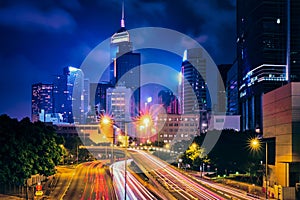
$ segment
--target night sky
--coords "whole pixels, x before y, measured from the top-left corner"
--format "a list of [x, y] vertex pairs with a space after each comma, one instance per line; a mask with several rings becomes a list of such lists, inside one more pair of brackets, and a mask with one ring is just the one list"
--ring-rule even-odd
[[[108, 38], [119, 29], [121, 14], [121, 0], [58, 0], [54, 1], [48, 0], [37, 1], [14, 0], [0, 0], [0, 64], [1, 68], [0, 79], [0, 91], [1, 95], [0, 106], [0, 114], [7, 114], [11, 117], [21, 119], [31, 115], [31, 85], [38, 82], [51, 83], [54, 75], [61, 74], [64, 67], [69, 66], [79, 67], [89, 52], [104, 40]], [[198, 41], [208, 52], [217, 64], [232, 63], [235, 58], [236, 25], [235, 12], [235, 0], [180, 0], [125, 0], [125, 13], [126, 29], [145, 27], [161, 27], [175, 30], [187, 35]]]

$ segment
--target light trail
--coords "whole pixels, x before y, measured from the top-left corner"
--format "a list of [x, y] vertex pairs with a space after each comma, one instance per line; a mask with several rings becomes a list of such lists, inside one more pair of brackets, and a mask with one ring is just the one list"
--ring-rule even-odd
[[[128, 170], [127, 172], [126, 185], [126, 199], [131, 199], [142, 200], [140, 199], [147, 200], [153, 200], [157, 199], [153, 194], [149, 192], [149, 190], [145, 188], [145, 186], [140, 183]], [[116, 194], [119, 200], [120, 199], [125, 199], [125, 170], [124, 172], [125, 166], [125, 161], [119, 161], [111, 165], [111, 167], [114, 173], [113, 178]], [[129, 163], [133, 160], [129, 160], [127, 162]]]
[[180, 173], [176, 170], [166, 164], [155, 157], [141, 150], [132, 150], [135, 151], [144, 157], [146, 157], [141, 160], [146, 160], [151, 162], [151, 166], [147, 165], [149, 170], [161, 180], [162, 184], [167, 184], [167, 188], [175, 189], [173, 190], [179, 195], [185, 199], [201, 199], [214, 200], [225, 199], [220, 196], [216, 194], [215, 194], [196, 182], [191, 180], [186, 176]]

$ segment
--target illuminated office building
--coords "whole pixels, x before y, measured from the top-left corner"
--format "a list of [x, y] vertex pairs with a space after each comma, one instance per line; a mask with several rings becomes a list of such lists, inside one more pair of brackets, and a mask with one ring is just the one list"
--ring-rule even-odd
[[[129, 124], [131, 120], [130, 112], [132, 105], [133, 102], [129, 101], [132, 94], [132, 90], [123, 86], [118, 86], [114, 88], [108, 88], [107, 90], [106, 101], [106, 111], [114, 120], [115, 121], [115, 125], [121, 129], [123, 131], [125, 131], [125, 123]], [[127, 126], [126, 129], [128, 128]]]
[[130, 99], [135, 103], [135, 107], [130, 111], [132, 116], [138, 115], [140, 108], [140, 69], [139, 67], [141, 63], [141, 57], [140, 53], [133, 52], [132, 43], [130, 41], [130, 37], [129, 32], [125, 29], [124, 10], [124, 4], [123, 6], [122, 13], [121, 26], [119, 30], [111, 37], [111, 55], [110, 76], [110, 80], [113, 86], [123, 86], [132, 90], [134, 94]]
[[206, 78], [206, 60], [203, 56], [203, 51], [199, 48], [192, 48], [194, 49], [189, 49], [184, 52], [183, 62], [181, 69], [181, 77], [182, 79], [180, 83], [181, 85], [181, 92], [180, 90], [181, 98], [181, 110], [180, 108], [182, 114], [190, 114], [201, 115], [200, 120], [200, 125], [201, 123], [200, 129], [202, 133], [207, 127], [207, 110], [208, 106], [207, 101], [207, 88], [205, 80]]
[[48, 84], [38, 83], [32, 85], [32, 104], [31, 109], [32, 113], [31, 120], [34, 122], [40, 120], [40, 117], [44, 117], [46, 113], [52, 113], [53, 111], [53, 86], [52, 84]]
[[300, 81], [300, 41], [299, 37], [300, 33], [300, 2], [297, 0], [284, 0], [280, 1], [266, 0], [237, 0], [237, 44], [239, 84], [240, 109], [242, 117], [242, 130], [262, 130], [262, 95], [292, 81]]

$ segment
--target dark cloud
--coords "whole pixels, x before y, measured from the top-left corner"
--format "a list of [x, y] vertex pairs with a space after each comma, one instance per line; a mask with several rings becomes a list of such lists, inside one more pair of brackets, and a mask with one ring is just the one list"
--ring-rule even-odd
[[6, 7], [0, 9], [0, 24], [13, 27], [18, 29], [22, 29], [22, 31], [32, 31], [32, 29], [36, 30], [36, 29], [48, 31], [57, 32], [63, 31], [64, 32], [68, 32], [72, 31], [75, 27], [76, 23], [73, 18], [69, 13], [62, 9], [58, 8], [50, 9], [46, 11], [40, 10], [39, 8], [29, 5], [14, 5]]
[[[111, 36], [120, 26], [122, 0], [59, 0], [55, 1], [51, 0], [1, 0], [0, 5], [0, 64], [1, 68], [0, 83], [0, 93], [6, 97], [1, 99], [0, 113], [7, 113], [13, 116], [21, 117], [30, 115], [31, 84], [41, 81], [50, 81], [52, 75], [61, 73], [63, 67], [70, 65], [78, 67], [90, 51], [101, 42]], [[230, 63], [235, 57], [235, 0], [211, 0], [203, 1], [188, 0], [184, 1], [164, 0], [125, 0], [125, 17], [127, 29], [139, 28], [149, 26], [160, 27], [172, 29], [188, 35], [198, 41], [210, 54], [217, 64]], [[17, 113], [14, 108], [18, 109]]]
[[128, 27], [136, 28], [142, 26], [156, 26], [173, 29], [188, 35], [199, 42], [211, 55], [217, 64], [224, 63], [231, 63], [235, 57], [235, 48], [234, 44], [235, 38], [235, 9], [236, 5], [234, 0], [221, 0], [199, 1], [189, 0], [183, 1], [163, 0], [165, 1], [157, 0], [131, 0], [126, 4], [128, 20]]

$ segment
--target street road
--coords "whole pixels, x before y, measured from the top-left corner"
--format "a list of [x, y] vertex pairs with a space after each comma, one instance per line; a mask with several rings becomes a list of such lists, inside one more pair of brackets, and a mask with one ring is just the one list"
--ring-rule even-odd
[[167, 163], [162, 161], [156, 157], [148, 153], [141, 150], [129, 150], [130, 154], [134, 161], [145, 170], [149, 172], [149, 173], [153, 177], [170, 193], [177, 199], [198, 199], [209, 200], [226, 199], [215, 193], [202, 186], [202, 185], [192, 180], [192, 179], [176, 170]]
[[101, 161], [92, 161], [94, 162], [89, 162], [81, 164], [77, 167], [71, 181], [67, 187], [65, 191], [64, 195], [62, 199], [67, 200], [79, 199], [82, 200], [112, 200], [116, 199], [111, 178], [108, 167], [104, 166]]
[[[115, 163], [111, 166], [113, 173], [113, 180], [117, 197], [119, 198], [117, 199], [139, 200], [143, 200], [141, 199], [148, 200], [153, 200], [157, 198], [147, 190], [144, 185], [142, 185], [126, 168], [126, 179], [125, 179], [125, 161], [120, 161]], [[132, 161], [131, 159], [127, 161], [127, 165]], [[125, 197], [125, 185], [126, 185], [126, 198]], [[127, 184], [125, 184], [125, 180], [126, 180], [126, 183]]]

